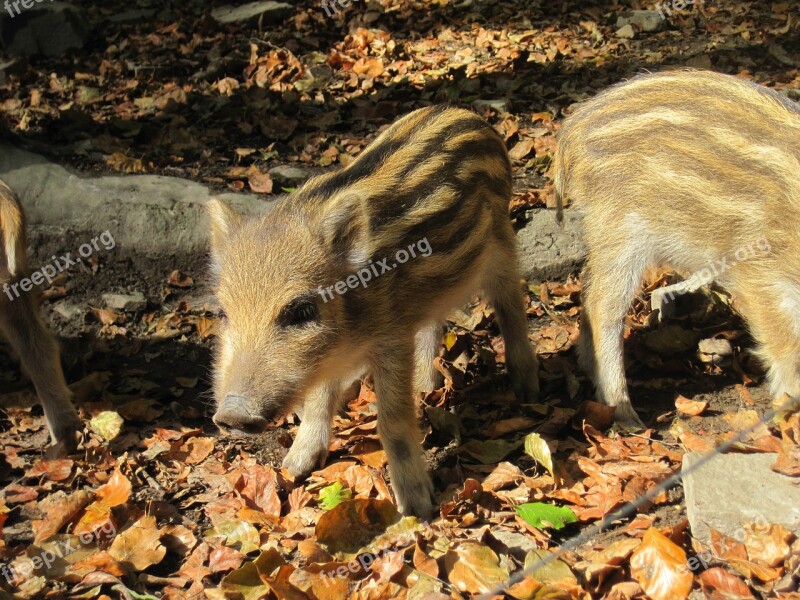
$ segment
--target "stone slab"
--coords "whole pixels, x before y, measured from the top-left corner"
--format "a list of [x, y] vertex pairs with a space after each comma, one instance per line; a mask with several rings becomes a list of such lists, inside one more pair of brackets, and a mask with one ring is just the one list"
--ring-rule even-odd
[[[762, 523], [781, 524], [796, 533], [800, 533], [800, 479], [782, 475], [769, 469], [778, 455], [773, 453], [759, 454], [744, 454], [730, 453], [717, 456], [696, 470], [683, 476], [684, 492], [692, 535], [707, 544], [710, 540], [710, 527], [734, 539], [747, 523]], [[703, 457], [697, 453], [687, 453], [683, 458], [682, 472], [685, 473]]]

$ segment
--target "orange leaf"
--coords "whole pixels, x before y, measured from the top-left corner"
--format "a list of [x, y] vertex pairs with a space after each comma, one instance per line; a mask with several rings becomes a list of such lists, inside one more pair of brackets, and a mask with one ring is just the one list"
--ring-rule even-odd
[[248, 175], [248, 183], [253, 192], [258, 193], [271, 194], [273, 189], [273, 181], [268, 173], [263, 173], [257, 170], [255, 170]]
[[36, 544], [56, 534], [65, 525], [73, 519], [88, 504], [91, 497], [88, 491], [80, 490], [66, 497], [51, 496], [41, 501], [39, 505], [45, 514], [45, 519], [32, 521], [32, 526], [34, 533], [34, 540]]
[[74, 464], [72, 460], [66, 459], [57, 459], [55, 460], [43, 460], [39, 461], [29, 470], [28, 475], [32, 477], [38, 477], [43, 476], [52, 481], [62, 481], [67, 479], [70, 475]]
[[743, 581], [721, 568], [715, 567], [705, 571], [698, 576], [701, 583], [704, 593], [709, 600], [746, 600], [755, 598], [748, 587]]
[[99, 497], [98, 504], [107, 508], [121, 505], [127, 502], [130, 496], [132, 489], [131, 483], [119, 470], [115, 470], [108, 482], [95, 490], [95, 494]]
[[160, 542], [160, 531], [158, 530], [155, 517], [150, 514], [140, 519], [130, 527], [115, 537], [108, 551], [111, 556], [125, 567], [138, 571], [142, 571], [155, 564], [159, 564], [166, 554], [166, 549]]
[[703, 413], [708, 408], [709, 404], [707, 401], [694, 401], [679, 395], [675, 402], [675, 406], [678, 412], [685, 415], [693, 416], [697, 416]]
[[634, 551], [630, 561], [631, 573], [637, 580], [647, 595], [654, 600], [673, 600], [687, 598], [693, 583], [693, 575], [687, 565], [687, 558], [684, 551], [655, 528], [650, 528], [644, 535], [641, 545]]

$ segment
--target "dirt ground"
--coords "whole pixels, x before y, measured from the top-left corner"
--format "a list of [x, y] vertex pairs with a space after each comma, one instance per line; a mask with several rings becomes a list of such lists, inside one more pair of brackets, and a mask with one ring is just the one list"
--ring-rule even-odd
[[[438, 518], [427, 526], [395, 513], [385, 457], [376, 434], [374, 395], [367, 381], [336, 420], [329, 464], [306, 481], [295, 481], [279, 467], [297, 427], [292, 415], [259, 439], [222, 438], [211, 421], [210, 371], [219, 316], [209, 288], [205, 256], [137, 257], [135, 249], [117, 248], [71, 270], [44, 294], [43, 312], [62, 343], [64, 367], [85, 425], [78, 453], [63, 458], [46, 453], [48, 435], [31, 386], [4, 345], [0, 347], [0, 564], [20, 572], [28, 560], [83, 533], [96, 537], [52, 567], [15, 580], [0, 578], [0, 598], [84, 597], [157, 598], [461, 598], [489, 588], [678, 470], [684, 452], [708, 450], [755, 420], [771, 404], [749, 338], [725, 291], [711, 290], [681, 298], [677, 317], [660, 325], [649, 305], [649, 291], [677, 279], [669, 272], [654, 273], [631, 309], [625, 333], [627, 374], [634, 405], [650, 429], [640, 434], [617, 434], [576, 361], [581, 285], [577, 276], [558, 282], [527, 281], [528, 327], [541, 361], [542, 397], [534, 404], [516, 402], [504, 376], [504, 352], [491, 309], [478, 299], [452, 316], [438, 363], [447, 385], [421, 399], [421, 427], [439, 504]], [[448, 102], [476, 109], [503, 135], [513, 160], [516, 188], [510, 213], [518, 227], [551, 197], [548, 169], [559, 125], [573, 104], [636, 72], [690, 66], [739, 75], [800, 98], [800, 32], [794, 3], [709, 0], [673, 14], [660, 32], [620, 33], [616, 18], [627, 9], [653, 8], [642, 1], [355, 2], [337, 18], [329, 18], [316, 2], [298, 1], [291, 16], [276, 23], [216, 24], [205, 1], [75, 3], [93, 30], [83, 50], [54, 58], [18, 62], [0, 86], [3, 137], [88, 173], [157, 173], [198, 180], [216, 189], [255, 191], [268, 202], [297, 184], [268, 174], [276, 165], [333, 168], [348, 164], [394, 117], [432, 103]], [[537, 573], [508, 594], [515, 598], [669, 598], [728, 590], [728, 598], [775, 597], [777, 588], [797, 594], [800, 543], [775, 528], [777, 554], [765, 562], [750, 543], [735, 560], [724, 557], [702, 573], [669, 579], [695, 551], [679, 486], [588, 545], [558, 559], [556, 573]], [[521, 515], [519, 508], [541, 502], [565, 510], [575, 519], [562, 528]], [[775, 450], [799, 425], [787, 422], [742, 443], [746, 451]], [[732, 352], [716, 365], [697, 356], [700, 339], [728, 339]], [[108, 310], [102, 294], [144, 293], [147, 304], [126, 312]], [[645, 552], [681, 593], [652, 596], [653, 570], [641, 567]], [[34, 267], [82, 242], [67, 232], [57, 248], [33, 243]], [[370, 552], [378, 561], [333, 582], [325, 575]], [[109, 21], [129, 8], [144, 9], [152, 17]], [[372, 540], [384, 536], [388, 549], [377, 552]]]

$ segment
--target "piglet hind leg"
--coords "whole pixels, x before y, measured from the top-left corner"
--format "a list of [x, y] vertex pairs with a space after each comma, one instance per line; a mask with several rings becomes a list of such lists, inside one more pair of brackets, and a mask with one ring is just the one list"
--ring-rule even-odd
[[322, 383], [311, 390], [305, 399], [301, 413], [301, 423], [296, 437], [290, 449], [283, 462], [283, 466], [295, 477], [304, 477], [325, 464], [329, 450], [332, 422], [339, 405], [341, 394], [341, 387], [339, 381]]
[[427, 519], [433, 512], [434, 487], [428, 473], [423, 455], [416, 415], [416, 405], [412, 388], [412, 380], [414, 368], [413, 351], [414, 347], [413, 338], [405, 341], [397, 340], [393, 345], [376, 348], [371, 366], [375, 382], [377, 402], [378, 429], [381, 442], [387, 455], [392, 487], [401, 513]]
[[520, 401], [528, 403], [535, 401], [539, 395], [538, 362], [528, 337], [528, 324], [524, 308], [519, 276], [514, 248], [513, 232], [509, 226], [508, 233], [512, 237], [496, 250], [484, 276], [483, 287], [489, 302], [493, 307], [498, 324], [504, 339], [507, 366], [515, 394]]
[[[748, 277], [743, 271], [731, 289], [737, 300], [741, 310], [758, 345], [758, 354], [767, 370], [767, 381], [773, 398], [781, 398], [785, 393], [795, 400], [800, 398], [800, 286], [786, 281], [770, 281], [756, 275]], [[763, 272], [769, 274], [780, 272], [780, 267], [776, 265], [774, 269], [764, 269]]]
[[646, 265], [643, 254], [638, 255], [625, 245], [605, 247], [601, 252], [592, 247], [583, 276], [583, 303], [581, 355], [581, 363], [591, 369], [589, 373], [594, 380], [599, 400], [608, 405], [615, 407], [615, 423], [625, 429], [644, 429], [644, 425], [631, 404], [628, 392], [624, 369], [623, 336], [624, 319], [640, 284]]
[[72, 395], [66, 384], [61, 366], [58, 346], [55, 339], [45, 327], [38, 313], [38, 308], [34, 296], [24, 293], [12, 301], [4, 300], [0, 304], [0, 330], [20, 357], [23, 368], [31, 379], [44, 409], [45, 417], [53, 444], [62, 444], [67, 451], [76, 449], [78, 434], [84, 427], [71, 401]]

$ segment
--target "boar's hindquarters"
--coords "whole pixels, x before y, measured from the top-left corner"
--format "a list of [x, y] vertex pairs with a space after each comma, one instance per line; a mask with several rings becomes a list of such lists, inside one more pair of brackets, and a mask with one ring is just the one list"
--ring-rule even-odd
[[0, 180], [0, 284], [3, 288], [0, 298], [0, 331], [19, 355], [23, 366], [33, 382], [43, 406], [48, 427], [54, 443], [62, 443], [68, 451], [75, 448], [77, 434], [82, 428], [81, 422], [71, 402], [71, 393], [66, 385], [60, 363], [60, 357], [57, 343], [45, 326], [38, 312], [38, 298], [35, 291], [9, 291], [26, 273], [24, 220], [19, 202], [11, 190]]

